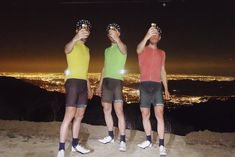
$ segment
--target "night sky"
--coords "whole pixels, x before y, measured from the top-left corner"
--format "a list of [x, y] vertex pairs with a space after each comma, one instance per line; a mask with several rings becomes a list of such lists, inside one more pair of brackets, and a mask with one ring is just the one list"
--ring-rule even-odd
[[92, 32], [87, 44], [91, 51], [90, 72], [100, 72], [103, 65], [103, 57], [104, 49], [110, 45], [106, 35], [106, 27], [109, 23], [114, 22], [120, 24], [122, 31], [121, 38], [127, 44], [128, 50], [128, 56], [126, 68], [129, 73], [135, 72], [139, 72], [138, 67], [136, 49], [137, 44], [142, 40], [151, 22], [155, 22], [163, 29], [163, 35], [158, 47], [166, 51], [167, 58], [166, 63], [167, 72], [173, 74], [181, 73], [186, 74], [227, 75], [231, 75], [235, 76], [235, 22], [234, 6], [224, 1], [180, 0], [120, 0], [116, 1], [100, 0], [85, 0], [81, 1], [77, 0], [53, 0], [49, 2], [44, 0], [38, 1], [16, 1], [1, 1], [0, 12], [1, 23], [0, 28], [0, 71], [5, 72], [63, 72], [66, 67], [66, 63], [64, 51], [65, 44], [71, 40], [75, 32], [75, 24], [78, 19], [87, 19], [91, 21], [92, 25]]

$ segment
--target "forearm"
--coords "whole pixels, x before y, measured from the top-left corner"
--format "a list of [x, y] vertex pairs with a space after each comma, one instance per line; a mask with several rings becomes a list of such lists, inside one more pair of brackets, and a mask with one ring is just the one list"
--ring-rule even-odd
[[168, 91], [168, 83], [166, 73], [164, 70], [161, 74], [161, 77], [162, 81], [165, 91]]
[[143, 51], [148, 40], [149, 39], [145, 38], [138, 44], [137, 48], [137, 52], [139, 55], [142, 51], [143, 53]]
[[88, 92], [91, 91], [91, 87], [89, 79], [87, 79], [87, 86]]
[[101, 74], [100, 78], [99, 87], [101, 87], [102, 86], [103, 78], [104, 69], [103, 68]]
[[117, 42], [117, 44], [120, 50], [123, 54], [126, 54], [127, 52], [127, 46], [119, 39]]

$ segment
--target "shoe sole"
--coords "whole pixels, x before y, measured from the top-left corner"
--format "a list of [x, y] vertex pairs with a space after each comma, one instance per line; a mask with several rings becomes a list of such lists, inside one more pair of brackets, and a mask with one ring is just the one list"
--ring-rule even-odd
[[160, 156], [166, 156], [168, 154], [160, 154]]
[[125, 152], [127, 150], [123, 150], [119, 149], [120, 152]]
[[125, 149], [120, 148], [122, 149], [120, 149], [119, 147], [119, 151], [124, 152], [127, 150]]
[[103, 144], [114, 143], [114, 140], [112, 140], [108, 142], [105, 143], [99, 140], [98, 141]]
[[153, 147], [152, 146], [152, 144], [149, 145], [145, 147], [142, 147], [138, 145], [136, 145], [140, 148], [145, 149]]
[[78, 151], [71, 151], [74, 152], [82, 154], [87, 154], [91, 152], [91, 151], [85, 153]]
[[72, 149], [75, 149], [70, 151], [72, 152], [76, 152], [82, 154], [87, 154], [91, 152], [92, 151], [86, 152], [84, 153], [79, 151], [74, 148]]
[[[64, 157], [66, 156], [64, 155], [59, 155]], [[58, 155], [56, 156], [58, 157]]]

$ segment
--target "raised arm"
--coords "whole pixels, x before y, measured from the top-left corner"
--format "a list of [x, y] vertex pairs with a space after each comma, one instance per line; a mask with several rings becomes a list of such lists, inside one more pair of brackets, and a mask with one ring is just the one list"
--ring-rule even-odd
[[152, 27], [151, 26], [143, 39], [137, 46], [137, 51], [136, 49], [137, 53], [138, 54], [142, 53], [148, 40], [150, 39], [152, 35], [156, 34], [157, 32], [156, 28]]
[[89, 36], [89, 32], [85, 30], [79, 30], [70, 42], [66, 44], [64, 52], [67, 54], [68, 54], [72, 51], [74, 46], [77, 41], [81, 41], [81, 39], [86, 38]]
[[118, 41], [117, 39], [117, 44], [119, 48], [122, 53], [123, 54], [127, 54], [127, 46], [122, 42], [120, 38], [119, 39]]
[[120, 34], [118, 36], [118, 33], [120, 33], [115, 30], [110, 30], [110, 35], [112, 39], [116, 42], [122, 54], [127, 54], [127, 47], [121, 40], [119, 36]]
[[146, 44], [149, 39], [145, 36], [143, 40], [137, 45], [137, 51], [136, 49], [137, 53], [138, 54], [142, 53], [144, 49]]
[[66, 44], [64, 52], [67, 54], [69, 54], [72, 50], [74, 46], [77, 41], [77, 40], [72, 39], [69, 43]]

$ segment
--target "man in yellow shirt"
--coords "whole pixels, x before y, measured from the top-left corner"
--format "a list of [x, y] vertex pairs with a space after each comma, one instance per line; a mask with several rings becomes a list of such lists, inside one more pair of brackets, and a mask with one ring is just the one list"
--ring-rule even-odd
[[65, 84], [66, 96], [66, 109], [63, 121], [60, 130], [60, 138], [59, 149], [57, 157], [65, 157], [65, 143], [69, 129], [69, 125], [72, 121], [72, 152], [78, 152], [84, 154], [88, 153], [91, 151], [83, 147], [79, 144], [78, 136], [82, 119], [86, 109], [87, 103], [87, 99], [92, 97], [92, 94], [88, 78], [88, 72], [90, 56], [89, 52], [89, 48], [85, 46], [85, 43], [90, 34], [91, 25], [88, 20], [81, 20], [77, 22], [76, 29], [76, 33], [72, 40], [65, 46], [65, 51], [68, 67], [65, 73], [66, 80]]

